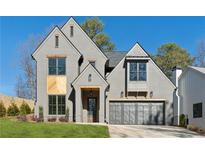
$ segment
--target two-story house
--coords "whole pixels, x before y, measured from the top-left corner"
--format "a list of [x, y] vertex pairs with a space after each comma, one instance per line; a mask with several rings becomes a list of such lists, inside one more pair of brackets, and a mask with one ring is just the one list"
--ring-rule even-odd
[[127, 52], [102, 52], [83, 30], [79, 24], [71, 17], [61, 28], [56, 26], [48, 35], [38, 47], [32, 55], [37, 64], [37, 100], [35, 110], [35, 115], [39, 117], [39, 107], [43, 107], [43, 115], [45, 120], [52, 117], [60, 117], [65, 116], [66, 109], [69, 109], [69, 117], [70, 121], [81, 122], [95, 122], [117, 124], [172, 124], [173, 120], [173, 93], [175, 89], [175, 85], [171, 82], [156, 64], [145, 50], [137, 43]]

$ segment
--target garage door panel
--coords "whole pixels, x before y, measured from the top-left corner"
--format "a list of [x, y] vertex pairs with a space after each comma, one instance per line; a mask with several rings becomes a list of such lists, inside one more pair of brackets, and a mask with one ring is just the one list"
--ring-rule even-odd
[[113, 124], [121, 124], [132, 125], [136, 124], [141, 125], [147, 125], [149, 124], [158, 125], [156, 124], [160, 125], [164, 124], [164, 105], [162, 102], [158, 103], [146, 102], [147, 103], [135, 102], [115, 102], [110, 103], [110, 123]]
[[110, 123], [113, 124], [121, 124], [122, 123], [121, 114], [122, 110], [121, 112], [122, 104], [120, 103], [112, 103], [114, 104], [110, 104], [110, 115], [109, 113], [110, 117]]
[[128, 104], [123, 104], [124, 108], [123, 107], [123, 112], [124, 116], [123, 117], [124, 123], [122, 124], [135, 124], [135, 116], [136, 118], [135, 113], [135, 104], [131, 103], [126, 103]]
[[149, 107], [150, 104], [146, 103], [148, 104], [143, 104], [143, 124], [148, 125], [150, 123], [149, 120], [149, 115], [150, 117], [149, 110], [150, 110]]
[[143, 112], [144, 108], [144, 107], [138, 103], [137, 108], [138, 113], [137, 116], [137, 124], [139, 125], [143, 125], [143, 124], [144, 119], [143, 121], [144, 117], [143, 119], [144, 114], [144, 110]]

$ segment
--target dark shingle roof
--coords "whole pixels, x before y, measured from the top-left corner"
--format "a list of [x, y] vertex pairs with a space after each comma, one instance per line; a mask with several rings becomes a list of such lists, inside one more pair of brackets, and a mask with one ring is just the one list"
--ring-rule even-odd
[[127, 52], [118, 51], [114, 51], [112, 52], [104, 52], [107, 57], [108, 57], [109, 61], [109, 67], [115, 67], [121, 60], [122, 59], [124, 58], [127, 53]]

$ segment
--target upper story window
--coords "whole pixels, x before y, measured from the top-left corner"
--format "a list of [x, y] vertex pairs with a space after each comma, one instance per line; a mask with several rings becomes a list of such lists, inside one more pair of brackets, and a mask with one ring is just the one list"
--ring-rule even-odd
[[89, 61], [90, 64], [94, 67], [95, 67], [95, 61]]
[[66, 71], [65, 58], [49, 58], [49, 75], [65, 75]]
[[145, 62], [130, 62], [129, 77], [131, 82], [132, 81], [146, 81], [147, 79], [146, 64]]
[[198, 104], [193, 104], [193, 118], [198, 118], [202, 117], [202, 103], [196, 103]]
[[70, 37], [73, 37], [74, 33], [74, 27], [72, 26], [70, 26]]
[[55, 47], [58, 48], [59, 46], [59, 36], [57, 34], [55, 37]]

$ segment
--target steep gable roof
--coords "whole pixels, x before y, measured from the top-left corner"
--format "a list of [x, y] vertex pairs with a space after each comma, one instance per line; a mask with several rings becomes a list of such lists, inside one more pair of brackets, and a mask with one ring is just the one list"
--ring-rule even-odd
[[65, 35], [58, 26], [55, 26], [42, 41], [34, 51], [32, 54], [33, 59], [35, 55], [37, 52], [38, 52], [42, 45], [44, 45], [44, 44], [50, 36], [52, 36], [55, 31], [57, 30], [59, 33], [60, 34], [64, 37], [67, 42], [72, 46], [79, 56], [83, 56], [82, 55], [80, 52], [73, 44]]
[[138, 42], [131, 48], [131, 49], [127, 54], [126, 56], [133, 56], [146, 57], [150, 55], [142, 48]]
[[137, 56], [144, 57], [149, 57], [153, 63], [156, 67], [160, 71], [162, 75], [164, 75], [166, 79], [170, 82], [172, 86], [176, 88], [176, 86], [174, 84], [161, 69], [152, 58], [148, 53], [148, 52], [145, 51], [139, 43], [138, 41], [129, 51], [125, 56], [116, 66], [107, 76], [107, 79], [112, 73], [113, 72], [114, 72], [119, 64], [124, 60], [126, 56], [135, 56], [133, 57]]
[[84, 69], [74, 80], [71, 84], [73, 87], [75, 85], [78, 80], [82, 77], [89, 67], [90, 68], [93, 70], [94, 70], [94, 72], [98, 75], [96, 76], [100, 76], [99, 77], [108, 87], [109, 84], [105, 79], [98, 71], [94, 66], [89, 63]]
[[61, 27], [62, 30], [66, 27], [67, 23], [68, 25], [70, 21], [71, 22], [75, 23], [75, 24], [82, 32], [91, 43], [91, 44], [95, 45], [94, 46], [101, 54], [106, 60], [108, 60], [107, 56], [103, 53], [105, 52], [102, 52], [95, 42], [92, 40], [86, 32], [87, 31], [84, 31], [80, 24], [72, 17], [70, 17], [66, 23]]

